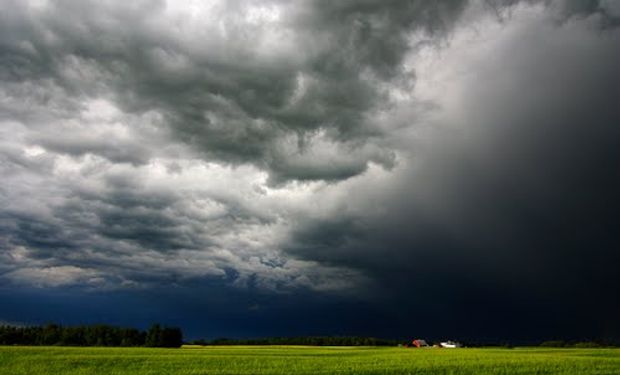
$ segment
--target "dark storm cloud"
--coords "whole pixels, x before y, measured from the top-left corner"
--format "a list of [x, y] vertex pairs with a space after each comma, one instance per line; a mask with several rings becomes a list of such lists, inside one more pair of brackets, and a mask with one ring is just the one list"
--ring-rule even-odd
[[385, 306], [401, 319], [414, 316], [434, 321], [448, 331], [471, 337], [480, 336], [479, 327], [486, 325], [485, 331], [525, 338], [579, 335], [605, 337], [619, 337], [615, 314], [619, 303], [612, 297], [620, 288], [620, 279], [616, 269], [620, 261], [619, 241], [617, 236], [620, 180], [620, 112], [616, 103], [620, 93], [620, 32], [610, 26], [606, 13], [580, 13], [558, 25], [548, 21], [558, 14], [526, 20], [515, 14], [491, 61], [483, 61], [472, 67], [465, 60], [460, 62], [467, 76], [453, 88], [458, 92], [458, 109], [437, 121], [451, 121], [447, 127], [440, 126], [430, 148], [379, 203], [385, 210], [356, 218], [345, 216], [327, 221], [311, 221], [299, 228], [288, 251], [326, 263], [363, 268], [378, 281]]
[[[614, 266], [620, 262], [616, 236], [620, 161], [620, 117], [616, 103], [620, 93], [619, 7], [612, 1], [410, 1], [216, 2], [212, 3], [142, 2], [135, 3], [54, 1], [38, 3], [4, 1], [0, 15], [0, 277], [13, 301], [31, 301], [0, 316], [12, 322], [38, 305], [32, 302], [52, 289], [71, 307], [80, 293], [98, 291], [120, 306], [135, 297], [140, 301], [126, 308], [134, 323], [155, 310], [164, 320], [172, 314], [200, 333], [205, 309], [233, 334], [315, 333], [408, 335], [537, 338], [566, 334], [619, 338], [614, 295], [620, 288]], [[122, 320], [120, 312], [101, 319]], [[54, 314], [61, 317], [67, 310], [61, 305]]]
[[[18, 270], [5, 274], [23, 281], [38, 271], [42, 286], [48, 274], [55, 286], [85, 275], [113, 275], [123, 282], [137, 281], [136, 269], [152, 262], [154, 268], [170, 269], [173, 274], [221, 275], [233, 269], [242, 281], [260, 279], [267, 284], [291, 283], [326, 289], [356, 282], [335, 280], [334, 276], [354, 274], [349, 270], [330, 270], [336, 274], [325, 278], [313, 263], [281, 259], [280, 242], [302, 208], [274, 205], [264, 189], [294, 180], [339, 182], [364, 173], [371, 162], [392, 169], [396, 155], [385, 139], [387, 129], [370, 117], [389, 107], [388, 86], [398, 81], [410, 82], [415, 77], [401, 68], [412, 32], [420, 32], [428, 39], [446, 35], [464, 8], [464, 2], [352, 2], [348, 3], [308, 2], [302, 4], [225, 2], [178, 8], [171, 2], [140, 2], [128, 6], [113, 2], [3, 2], [0, 45], [1, 110], [5, 139], [2, 145], [3, 191], [2, 231], [7, 251], [4, 260]], [[230, 164], [243, 168], [249, 164], [257, 169], [220, 170]], [[277, 193], [287, 201], [288, 189]], [[232, 184], [243, 185], [229, 191]]]
[[[163, 115], [173, 134], [209, 157], [232, 163], [252, 163], [271, 172], [274, 182], [292, 180], [340, 180], [362, 173], [370, 161], [389, 167], [393, 165], [393, 154], [380, 140], [383, 130], [368, 119], [369, 114], [388, 103], [381, 85], [392, 80], [413, 80], [401, 75], [402, 58], [408, 49], [408, 35], [419, 29], [437, 35], [449, 30], [466, 3], [459, 1], [435, 2], [314, 2], [282, 6], [278, 3], [224, 4], [214, 8], [210, 21], [182, 20], [166, 14], [171, 10], [162, 2], [145, 2], [126, 7], [114, 3], [54, 1], [39, 9], [22, 2], [8, 2], [4, 5], [0, 72], [4, 82], [40, 86], [50, 81], [59, 95], [74, 98], [109, 96], [127, 112], [157, 111]], [[117, 161], [143, 162], [143, 156], [135, 160], [122, 153], [123, 145], [90, 144], [67, 145], [48, 139], [45, 146], [64, 149], [73, 154], [89, 151]], [[283, 8], [279, 21], [258, 25], [248, 24], [246, 6], [258, 5], [267, 7], [278, 5]], [[312, 163], [313, 154], [323, 152], [317, 134], [339, 151], [331, 159]], [[355, 155], [355, 161], [342, 159], [341, 154]], [[42, 100], [55, 93], [44, 92]]]
[[[144, 187], [139, 176], [121, 174], [106, 177], [100, 187], [67, 186], [60, 202], [45, 201], [43, 196], [38, 197], [32, 212], [8, 203], [0, 220], [0, 232], [6, 243], [5, 261], [18, 270], [29, 269], [34, 273], [69, 265], [77, 270], [96, 271], [112, 278], [109, 286], [116, 287], [118, 283], [162, 283], [190, 277], [223, 276], [226, 268], [238, 268], [236, 262], [243, 262], [243, 248], [230, 260], [211, 249], [225, 246], [225, 239], [215, 237], [237, 232], [241, 236], [245, 226], [263, 226], [270, 220], [264, 215], [250, 213], [241, 203], [231, 203], [208, 196], [197, 199], [177, 190]], [[192, 206], [199, 200], [221, 207], [216, 215], [206, 216]], [[82, 282], [68, 277], [66, 283]], [[29, 206], [33, 203], [23, 198], [22, 203]], [[44, 277], [41, 285], [47, 285]], [[55, 283], [53, 276], [50, 285]]]

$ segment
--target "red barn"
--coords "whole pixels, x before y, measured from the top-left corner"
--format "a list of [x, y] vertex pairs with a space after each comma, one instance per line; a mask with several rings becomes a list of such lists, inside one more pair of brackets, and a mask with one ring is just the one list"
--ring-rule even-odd
[[412, 341], [412, 345], [418, 348], [423, 347], [427, 347], [429, 346], [425, 340], [421, 339], [415, 339]]

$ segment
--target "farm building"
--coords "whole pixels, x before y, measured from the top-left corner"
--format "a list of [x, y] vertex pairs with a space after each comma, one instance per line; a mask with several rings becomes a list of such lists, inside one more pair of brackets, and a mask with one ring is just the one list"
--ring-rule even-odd
[[444, 341], [446, 342], [441, 342], [440, 344], [442, 348], [457, 348], [462, 346], [460, 343], [452, 341]]
[[411, 342], [412, 346], [419, 348], [422, 347], [427, 347], [429, 346], [425, 340], [421, 339], [415, 339]]

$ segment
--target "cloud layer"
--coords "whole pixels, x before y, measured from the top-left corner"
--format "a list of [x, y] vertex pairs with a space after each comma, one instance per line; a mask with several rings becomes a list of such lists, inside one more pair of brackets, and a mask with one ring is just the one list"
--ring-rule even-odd
[[[61, 290], [120, 291], [203, 285], [271, 293], [314, 293], [361, 298], [378, 311], [391, 311], [393, 322], [406, 322], [414, 311], [448, 328], [464, 324], [450, 312], [470, 310], [472, 329], [501, 322], [488, 318], [504, 312], [517, 330], [543, 326], [564, 310], [574, 311], [556, 324], [563, 327], [588, 314], [589, 305], [608, 312], [618, 307], [608, 296], [620, 288], [614, 265], [620, 262], [616, 237], [620, 114], [616, 103], [620, 93], [620, 10], [614, 1], [517, 2], [513, 1], [316, 1], [293, 3], [276, 1], [136, 2], [4, 1], [0, 5], [0, 278], [6, 285]], [[516, 318], [526, 305], [545, 310], [538, 323]], [[613, 316], [600, 314], [596, 334], [614, 335]]]

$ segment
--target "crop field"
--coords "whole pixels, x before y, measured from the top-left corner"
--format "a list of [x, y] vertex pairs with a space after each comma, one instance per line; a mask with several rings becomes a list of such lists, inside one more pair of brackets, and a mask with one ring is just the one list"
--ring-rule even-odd
[[28, 347], [6, 347], [0, 347], [0, 374], [12, 375], [61, 374], [191, 374], [195, 375], [218, 374], [572, 374], [620, 374], [620, 349], [552, 349], [530, 348], [506, 349], [417, 349], [361, 347], [237, 346], [215, 347], [186, 347], [179, 349], [125, 348]]

